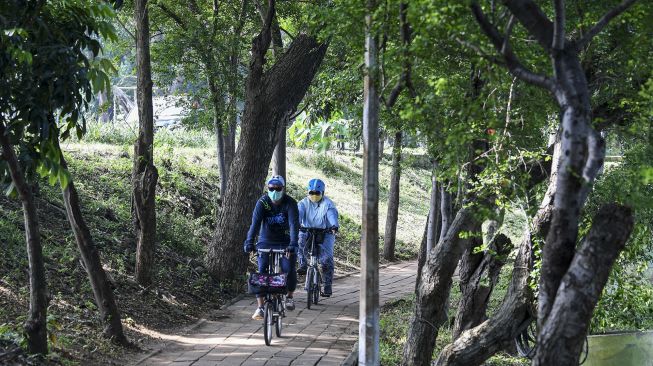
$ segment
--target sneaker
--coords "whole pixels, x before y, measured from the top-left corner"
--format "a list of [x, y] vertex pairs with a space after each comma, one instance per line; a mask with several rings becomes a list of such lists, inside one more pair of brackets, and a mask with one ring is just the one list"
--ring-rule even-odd
[[262, 308], [257, 308], [255, 312], [252, 316], [251, 318], [254, 320], [260, 320], [264, 319], [264, 309]]
[[330, 285], [325, 285], [324, 288], [322, 295], [324, 297], [330, 297], [332, 294], [332, 286]]
[[303, 266], [305, 267], [301, 267], [297, 269], [297, 274], [300, 275], [305, 275], [307, 272], [307, 266]]
[[295, 309], [295, 305], [294, 300], [293, 298], [286, 298], [285, 303], [285, 308], [290, 311], [291, 311]]

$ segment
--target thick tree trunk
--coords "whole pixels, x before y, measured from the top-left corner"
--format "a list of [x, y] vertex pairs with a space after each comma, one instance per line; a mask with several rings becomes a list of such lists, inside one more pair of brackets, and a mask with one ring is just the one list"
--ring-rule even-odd
[[447, 309], [453, 274], [463, 252], [469, 244], [469, 239], [460, 238], [459, 233], [470, 229], [473, 224], [472, 214], [468, 208], [462, 208], [457, 214], [443, 240], [438, 243], [428, 254], [426, 263], [422, 270], [420, 283], [416, 294], [414, 315], [410, 322], [409, 330], [403, 352], [402, 365], [413, 365], [418, 366], [430, 364], [432, 355], [439, 329], [447, 320]]
[[395, 135], [393, 150], [393, 154], [391, 180], [386, 221], [384, 240], [384, 250], [383, 255], [386, 260], [393, 261], [395, 260], [395, 253], [396, 235], [399, 207], [400, 188], [401, 166], [402, 144], [402, 132], [398, 131]]
[[539, 283], [540, 287], [538, 301], [538, 327], [542, 330], [555, 299], [562, 278], [567, 271], [575, 253], [581, 210], [594, 179], [603, 163], [605, 152], [604, 141], [591, 125], [591, 109], [587, 82], [576, 51], [566, 50], [556, 57], [556, 77], [564, 81], [560, 91], [556, 96], [561, 107], [562, 122], [561, 153], [557, 179], [557, 190], [555, 194], [554, 215], [542, 254], [542, 269]]
[[152, 85], [150, 58], [150, 38], [147, 0], [135, 0], [136, 44], [137, 81], [139, 125], [139, 135], [134, 147], [134, 162], [132, 174], [132, 181], [133, 217], [137, 241], [136, 266], [135, 276], [138, 283], [144, 286], [149, 286], [152, 282], [156, 236], [155, 190], [158, 177], [158, 173], [153, 160], [153, 139], [154, 135], [153, 126]]
[[48, 353], [47, 334], [47, 309], [48, 305], [47, 286], [39, 227], [38, 217], [31, 190], [24, 176], [13, 147], [10, 143], [4, 124], [0, 123], [0, 143], [2, 147], [2, 158], [6, 161], [12, 181], [17, 191], [22, 204], [24, 216], [27, 251], [29, 267], [30, 295], [29, 315], [24, 325], [24, 329], [27, 339], [28, 352], [44, 354]]
[[375, 366], [380, 364], [379, 345], [380, 334], [379, 323], [380, 316], [379, 299], [378, 207], [379, 193], [378, 175], [379, 155], [379, 91], [378, 51], [377, 38], [375, 34], [373, 15], [377, 7], [376, 0], [367, 0], [366, 4], [365, 25], [365, 62], [363, 120], [363, 138], [364, 152], [363, 165], [363, 185], [361, 255], [361, 284], [359, 314], [359, 365]]
[[[96, 304], [100, 312], [101, 319], [104, 326], [103, 334], [113, 341], [120, 344], [127, 345], [128, 341], [123, 332], [120, 314], [114, 298], [113, 291], [111, 287], [101, 263], [99, 252], [94, 242], [89, 229], [82, 215], [79, 198], [74, 184], [71, 180], [66, 187], [62, 187], [63, 199], [68, 220], [74, 233], [80, 254], [92, 288]], [[62, 153], [60, 160], [61, 166], [67, 169], [67, 164]]]
[[612, 265], [624, 247], [634, 225], [634, 218], [630, 208], [616, 204], [603, 206], [596, 215], [589, 233], [579, 251], [575, 255], [568, 270], [562, 279], [548, 318], [539, 333], [536, 358], [532, 361], [534, 366], [545, 365], [577, 365], [593, 312], [609, 276]]
[[496, 221], [490, 221], [484, 243], [489, 250], [476, 254], [472, 253], [473, 248], [468, 248], [465, 253], [467, 260], [461, 260], [459, 269], [461, 289], [461, 297], [452, 332], [454, 341], [463, 331], [475, 327], [487, 319], [486, 313], [489, 300], [495, 285], [498, 281], [501, 269], [505, 263], [504, 258], [511, 250], [510, 241], [505, 235], [496, 233], [500, 224]]
[[[240, 280], [246, 268], [247, 258], [242, 252], [242, 246], [251, 218], [251, 213], [260, 194], [269, 165], [276, 138], [276, 131], [282, 121], [294, 111], [306, 92], [325, 54], [327, 45], [318, 43], [314, 38], [303, 34], [298, 36], [289, 48], [267, 72], [263, 72], [266, 51], [270, 43], [270, 20], [268, 20], [261, 33], [254, 39], [251, 53], [252, 57], [246, 91], [246, 103], [243, 116], [240, 141], [230, 171], [227, 187], [227, 192], [217, 218], [215, 235], [207, 250], [206, 262], [212, 276], [226, 285], [241, 285], [235, 280]], [[270, 1], [270, 12], [274, 13], [274, 1]]]

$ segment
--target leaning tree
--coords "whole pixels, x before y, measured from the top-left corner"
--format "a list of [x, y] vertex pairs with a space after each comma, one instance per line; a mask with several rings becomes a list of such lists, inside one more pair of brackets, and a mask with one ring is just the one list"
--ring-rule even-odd
[[327, 44], [318, 42], [315, 37], [305, 34], [298, 35], [286, 50], [269, 69], [265, 70], [266, 54], [272, 39], [271, 25], [275, 14], [275, 0], [269, 0], [262, 28], [252, 43], [249, 71], [246, 84], [245, 107], [242, 118], [240, 139], [228, 178], [227, 193], [224, 198], [218, 214], [215, 234], [207, 250], [206, 261], [210, 274], [225, 285], [240, 278], [246, 267], [246, 257], [242, 252], [242, 245], [250, 222], [251, 214], [259, 194], [271, 160], [280, 123], [293, 114], [304, 96], [325, 55]]

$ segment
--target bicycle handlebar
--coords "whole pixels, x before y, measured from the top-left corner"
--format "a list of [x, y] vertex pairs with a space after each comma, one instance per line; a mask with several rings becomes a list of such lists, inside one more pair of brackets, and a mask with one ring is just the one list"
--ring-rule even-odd
[[285, 253], [286, 251], [286, 249], [257, 249], [257, 252], [262, 253]]

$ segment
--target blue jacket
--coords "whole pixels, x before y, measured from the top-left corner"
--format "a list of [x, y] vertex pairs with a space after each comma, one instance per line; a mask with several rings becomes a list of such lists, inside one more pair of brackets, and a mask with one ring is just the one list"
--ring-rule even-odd
[[244, 244], [245, 248], [249, 243], [255, 243], [256, 236], [258, 233], [258, 242], [263, 242], [271, 244], [277, 244], [296, 247], [298, 242], [298, 236], [299, 226], [297, 202], [285, 193], [279, 205], [274, 205], [271, 200], [267, 195], [262, 196], [257, 202], [252, 217], [252, 222], [247, 234], [247, 238]]
[[300, 223], [302, 227], [325, 229], [333, 227], [339, 227], [338, 218], [338, 212], [334, 203], [328, 197], [324, 196], [319, 202], [315, 203], [313, 202], [307, 197], [301, 200], [298, 205]]

